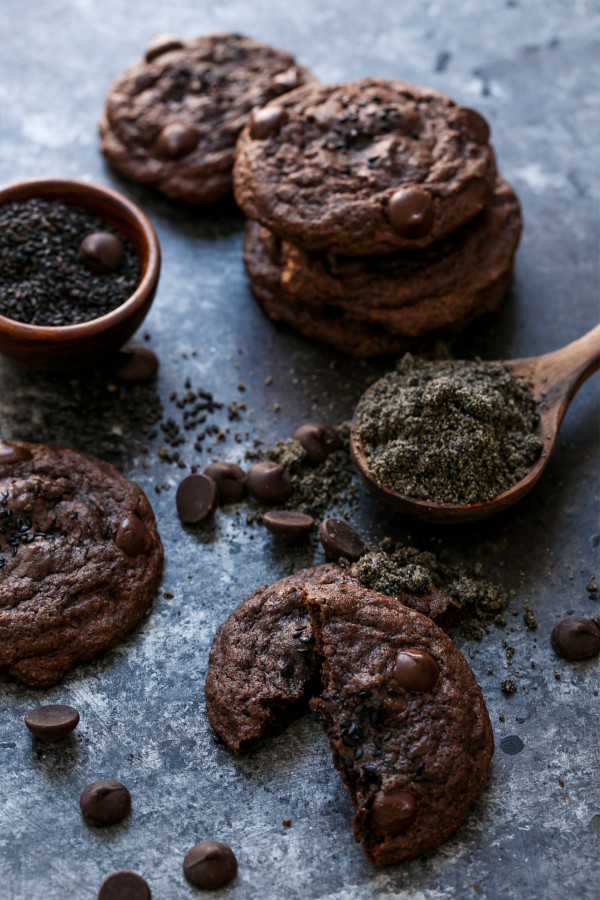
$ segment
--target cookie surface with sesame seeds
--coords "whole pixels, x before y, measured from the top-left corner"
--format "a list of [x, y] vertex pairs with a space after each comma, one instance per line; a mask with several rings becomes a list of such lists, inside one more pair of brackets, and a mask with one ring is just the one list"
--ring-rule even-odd
[[111, 85], [100, 124], [101, 150], [117, 169], [134, 180], [157, 188], [169, 197], [192, 203], [212, 202], [232, 192], [231, 176], [236, 140], [254, 108], [306, 82], [310, 77], [307, 70], [298, 65], [291, 54], [233, 32], [180, 40], [175, 35], [156, 35], [149, 44], [144, 59], [128, 67]]
[[32, 687], [46, 687], [57, 683], [77, 661], [88, 659], [115, 645], [138, 623], [155, 598], [162, 570], [163, 550], [153, 511], [143, 491], [108, 463], [71, 449], [16, 442], [0, 442], [0, 668]]
[[461, 227], [488, 205], [494, 188], [496, 166], [487, 123], [478, 112], [460, 107], [437, 90], [385, 79], [366, 78], [340, 85], [307, 84], [267, 104], [258, 123], [252, 120], [239, 137], [234, 170], [234, 196], [246, 214], [283, 238], [308, 249], [360, 256], [387, 253], [403, 247], [424, 247]]

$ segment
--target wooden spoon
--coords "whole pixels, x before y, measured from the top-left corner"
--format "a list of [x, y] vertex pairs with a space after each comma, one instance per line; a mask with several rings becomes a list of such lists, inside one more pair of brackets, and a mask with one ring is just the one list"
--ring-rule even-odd
[[[556, 441], [559, 429], [572, 398], [586, 379], [600, 367], [600, 324], [584, 336], [560, 349], [538, 357], [513, 360], [508, 362], [515, 373], [529, 381], [538, 405], [540, 419], [537, 434], [543, 444], [541, 455], [522, 479], [510, 488], [489, 501], [470, 504], [438, 503], [412, 498], [394, 491], [377, 482], [371, 475], [367, 458], [359, 432], [356, 414], [353, 420], [350, 438], [351, 455], [359, 476], [365, 485], [378, 500], [400, 513], [436, 523], [456, 523], [473, 521], [496, 514], [522, 499], [538, 481], [548, 462]], [[372, 385], [364, 396], [372, 390]]]

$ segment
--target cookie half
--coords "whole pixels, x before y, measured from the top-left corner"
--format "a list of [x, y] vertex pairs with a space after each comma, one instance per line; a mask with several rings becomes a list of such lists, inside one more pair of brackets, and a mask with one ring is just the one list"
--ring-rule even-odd
[[77, 661], [88, 659], [118, 643], [141, 619], [155, 598], [162, 570], [163, 550], [152, 509], [143, 491], [108, 463], [74, 450], [35, 444], [0, 442], [0, 668], [35, 688], [56, 684]]
[[297, 65], [292, 55], [251, 38], [230, 32], [182, 40], [173, 35], [158, 35], [153, 38], [143, 60], [130, 66], [111, 84], [100, 126], [102, 152], [119, 171], [138, 182], [156, 187], [169, 197], [193, 203], [207, 203], [231, 193], [234, 152], [238, 135], [248, 121], [251, 110], [306, 82], [310, 77], [307, 70]]
[[354, 585], [306, 586], [305, 597], [312, 620], [317, 652], [322, 661], [323, 694], [311, 701], [311, 707], [319, 713], [332, 749], [334, 762], [350, 792], [352, 801], [358, 808], [354, 820], [355, 839], [362, 844], [367, 858], [377, 865], [390, 864], [428, 852], [450, 838], [466, 818], [473, 803], [483, 790], [494, 749], [493, 734], [484, 699], [464, 656], [443, 631], [429, 619], [391, 599]]
[[[211, 649], [205, 691], [209, 721], [222, 740], [236, 753], [244, 752], [257, 739], [281, 732], [290, 722], [307, 711], [309, 698], [320, 689], [320, 663], [314, 652], [314, 639], [310, 617], [303, 596], [303, 588], [307, 585], [338, 584], [358, 584], [352, 575], [333, 563], [299, 571], [273, 584], [259, 588], [246, 598], [218, 629]], [[415, 605], [449, 625], [458, 621], [460, 610], [453, 601], [437, 593], [420, 596], [403, 595], [404, 601]]]
[[480, 316], [498, 309], [511, 282], [514, 259], [522, 228], [519, 202], [512, 188], [498, 177], [490, 206], [460, 231], [424, 249], [363, 258], [309, 252], [276, 237], [256, 222], [247, 222], [244, 243], [244, 260], [253, 293], [272, 320], [285, 322], [306, 337], [332, 344], [338, 349], [356, 356], [396, 353], [415, 348], [418, 342], [449, 331], [458, 331]]
[[259, 221], [281, 238], [309, 249], [361, 256], [387, 253], [403, 247], [423, 247], [462, 227], [487, 205], [494, 187], [496, 166], [487, 123], [478, 112], [460, 107], [447, 96], [430, 88], [379, 78], [367, 78], [340, 85], [307, 84], [272, 102], [241, 132], [234, 171], [235, 198], [249, 218]]

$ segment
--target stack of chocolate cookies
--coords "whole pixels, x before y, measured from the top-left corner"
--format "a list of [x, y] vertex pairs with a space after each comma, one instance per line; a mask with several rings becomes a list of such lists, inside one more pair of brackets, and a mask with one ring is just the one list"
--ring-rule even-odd
[[498, 174], [486, 120], [474, 110], [462, 108], [440, 92], [399, 81], [367, 78], [341, 85], [305, 84], [255, 110], [238, 141], [234, 171], [235, 198], [249, 218], [244, 241], [244, 259], [253, 292], [271, 319], [287, 323], [304, 336], [330, 344], [357, 357], [404, 352], [435, 336], [458, 330], [485, 313], [497, 310], [509, 285], [521, 228], [520, 203], [511, 188]]

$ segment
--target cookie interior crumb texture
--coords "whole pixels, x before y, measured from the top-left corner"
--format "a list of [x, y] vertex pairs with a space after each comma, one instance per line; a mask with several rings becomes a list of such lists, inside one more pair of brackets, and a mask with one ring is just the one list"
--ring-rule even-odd
[[527, 382], [513, 373], [509, 366], [497, 363], [458, 361], [435, 363], [406, 355], [396, 369], [377, 382], [364, 396], [357, 409], [359, 429], [371, 473], [378, 483], [407, 496], [442, 503], [470, 504], [492, 500], [523, 478], [542, 451], [542, 443], [535, 432], [539, 421], [535, 400]]

